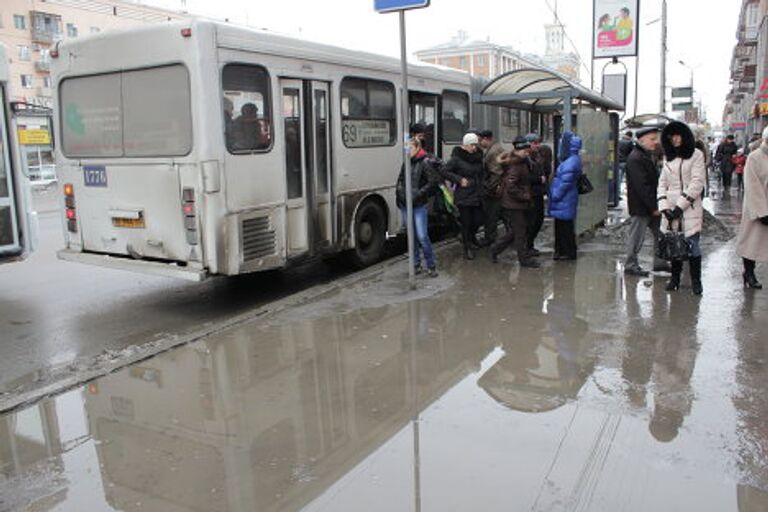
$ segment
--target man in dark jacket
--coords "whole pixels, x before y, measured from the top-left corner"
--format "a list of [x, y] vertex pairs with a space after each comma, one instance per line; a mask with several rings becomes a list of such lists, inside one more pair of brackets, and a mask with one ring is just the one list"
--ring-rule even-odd
[[[411, 163], [412, 203], [416, 242], [414, 246], [414, 257], [416, 273], [421, 273], [421, 265], [419, 247], [423, 251], [429, 277], [437, 277], [436, 263], [432, 246], [429, 238], [427, 222], [428, 218], [427, 205], [430, 197], [438, 191], [439, 176], [437, 168], [439, 161], [429, 156], [421, 146], [421, 140], [414, 137], [409, 140]], [[406, 218], [406, 190], [405, 167], [401, 165], [401, 171], [396, 186], [396, 202], [401, 212], [403, 223]]]
[[659, 234], [661, 217], [659, 212], [657, 196], [658, 178], [658, 170], [652, 156], [653, 152], [657, 149], [659, 141], [659, 127], [644, 127], [636, 131], [637, 143], [628, 157], [626, 169], [627, 177], [627, 195], [628, 207], [631, 220], [627, 243], [627, 255], [625, 263], [625, 274], [646, 277], [650, 274], [641, 268], [638, 259], [638, 255], [644, 243], [646, 229], [650, 228], [655, 236]]
[[494, 140], [493, 132], [489, 130], [482, 130], [479, 135], [479, 143], [484, 152], [483, 206], [485, 217], [484, 231], [485, 235], [484, 245], [490, 245], [496, 240], [498, 223], [500, 217], [501, 207], [500, 187], [503, 170], [498, 158], [505, 150], [500, 143]]
[[732, 161], [732, 157], [738, 153], [738, 147], [735, 142], [735, 137], [730, 133], [723, 142], [718, 147], [716, 151], [715, 160], [718, 161], [722, 177], [723, 194], [729, 194], [732, 181], [732, 175], [735, 167]]
[[534, 243], [543, 226], [545, 214], [545, 203], [544, 198], [547, 188], [547, 184], [551, 176], [553, 167], [553, 153], [550, 147], [541, 143], [541, 139], [538, 134], [532, 133], [525, 137], [531, 145], [530, 152], [531, 167], [530, 178], [532, 198], [531, 206], [527, 212], [527, 246], [529, 253], [533, 256], [539, 256], [540, 252], [535, 249]]
[[540, 264], [529, 254], [527, 247], [527, 225], [525, 213], [530, 207], [532, 197], [530, 183], [530, 143], [523, 137], [517, 137], [514, 142], [514, 151], [502, 154], [500, 158], [504, 171], [502, 178], [502, 195], [501, 202], [503, 218], [508, 229], [506, 234], [491, 248], [491, 256], [493, 263], [497, 262], [498, 255], [514, 242], [519, 262], [522, 267], [538, 268]]

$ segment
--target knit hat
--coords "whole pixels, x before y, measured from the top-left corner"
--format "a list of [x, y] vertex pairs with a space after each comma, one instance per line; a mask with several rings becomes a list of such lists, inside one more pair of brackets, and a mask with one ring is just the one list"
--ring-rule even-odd
[[472, 145], [477, 144], [479, 143], [478, 136], [474, 133], [468, 133], [463, 136], [462, 145]]

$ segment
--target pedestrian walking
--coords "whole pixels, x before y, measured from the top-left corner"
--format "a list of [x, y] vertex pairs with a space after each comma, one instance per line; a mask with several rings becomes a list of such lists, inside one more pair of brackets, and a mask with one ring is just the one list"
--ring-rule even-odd
[[721, 175], [721, 182], [724, 194], [729, 194], [732, 182], [732, 176], [734, 169], [734, 165], [731, 158], [737, 153], [738, 147], [735, 142], [735, 137], [730, 133], [722, 143], [718, 147], [716, 151], [715, 159], [719, 164]]
[[[700, 238], [703, 225], [704, 212], [703, 207], [703, 196], [706, 180], [706, 167], [704, 154], [696, 148], [694, 136], [687, 124], [677, 121], [672, 121], [664, 128], [661, 135], [665, 157], [658, 187], [659, 208], [665, 218], [663, 230], [683, 230], [690, 247], [688, 260], [693, 293], [700, 296], [703, 292], [701, 278], [702, 258], [700, 246]], [[667, 292], [679, 290], [683, 261], [672, 261], [672, 276], [666, 287]]]
[[482, 198], [482, 202], [485, 219], [484, 232], [484, 245], [490, 245], [496, 240], [501, 209], [501, 178], [503, 170], [498, 158], [504, 151], [503, 145], [494, 140], [494, 133], [490, 130], [482, 130], [479, 136], [479, 142], [484, 154], [484, 164]]
[[736, 176], [737, 184], [737, 190], [739, 193], [743, 193], [744, 187], [744, 169], [746, 164], [747, 156], [744, 149], [739, 149], [736, 155], [732, 156], [732, 161], [734, 165], [734, 175]]
[[657, 167], [652, 156], [658, 146], [659, 127], [654, 126], [641, 128], [636, 131], [637, 141], [627, 160], [627, 196], [629, 213], [631, 220], [627, 244], [627, 254], [625, 262], [625, 273], [634, 276], [646, 277], [650, 274], [639, 265], [638, 255], [644, 243], [646, 229], [650, 229], [656, 237], [660, 232], [660, 212], [658, 208], [657, 197], [658, 180]]
[[[428, 215], [427, 206], [430, 198], [438, 192], [440, 178], [438, 172], [438, 161], [429, 156], [422, 146], [421, 139], [414, 137], [409, 140], [412, 192], [412, 201], [414, 228], [416, 238], [414, 246], [414, 257], [416, 273], [422, 273], [420, 250], [423, 254], [429, 276], [434, 278], [438, 275], [434, 253], [428, 232]], [[396, 186], [396, 202], [405, 223], [407, 218], [406, 203], [406, 188], [405, 167], [401, 165], [401, 169]]]
[[535, 248], [535, 240], [540, 232], [544, 222], [545, 214], [545, 197], [547, 190], [547, 185], [552, 174], [553, 160], [553, 151], [549, 146], [542, 144], [539, 134], [531, 133], [525, 137], [531, 145], [530, 150], [531, 169], [530, 176], [532, 199], [531, 206], [527, 212], [527, 246], [530, 256], [540, 256], [540, 251]]
[[742, 258], [744, 270], [743, 279], [745, 288], [762, 289], [762, 285], [757, 279], [755, 273], [756, 261], [768, 262], [768, 127], [763, 132], [763, 143], [759, 148], [751, 152], [747, 160], [744, 173], [744, 193], [742, 217], [737, 244], [737, 253]]
[[568, 131], [563, 133], [560, 145], [560, 163], [553, 177], [549, 193], [549, 215], [554, 218], [555, 244], [553, 260], [575, 260], [577, 256], [577, 250], [575, 230], [575, 220], [577, 215], [578, 201], [578, 183], [582, 170], [582, 163], [580, 153], [582, 146], [582, 139]]
[[514, 243], [518, 259], [522, 267], [539, 268], [540, 264], [527, 252], [527, 232], [526, 211], [530, 208], [531, 200], [530, 175], [530, 144], [524, 137], [518, 136], [513, 143], [514, 150], [502, 154], [499, 158], [503, 168], [502, 185], [503, 192], [501, 202], [503, 219], [508, 229], [506, 234], [491, 247], [491, 259], [495, 264], [498, 260], [498, 256], [509, 246]]
[[470, 132], [463, 136], [462, 145], [453, 149], [451, 157], [444, 165], [441, 172], [444, 178], [450, 181], [457, 187], [454, 194], [454, 202], [458, 209], [460, 214], [462, 237], [465, 258], [469, 260], [474, 259], [473, 248], [479, 248], [479, 243], [476, 238], [477, 231], [484, 221], [481, 201], [483, 168], [483, 154], [479, 147], [479, 139], [476, 134]]

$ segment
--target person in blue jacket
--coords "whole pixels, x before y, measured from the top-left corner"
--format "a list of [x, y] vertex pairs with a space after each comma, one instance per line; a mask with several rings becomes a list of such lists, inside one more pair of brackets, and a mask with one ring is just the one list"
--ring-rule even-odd
[[578, 190], [578, 181], [582, 171], [582, 162], [579, 153], [582, 147], [582, 142], [579, 137], [566, 130], [563, 134], [559, 150], [559, 159], [561, 163], [556, 171], [550, 187], [549, 196], [549, 215], [554, 218], [555, 240], [554, 260], [575, 260], [577, 256], [577, 251], [575, 231], [575, 221], [577, 213], [579, 195]]

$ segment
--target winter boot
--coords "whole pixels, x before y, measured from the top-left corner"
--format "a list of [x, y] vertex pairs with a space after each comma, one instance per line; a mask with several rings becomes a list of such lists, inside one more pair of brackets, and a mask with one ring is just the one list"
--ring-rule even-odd
[[694, 295], [702, 295], [703, 291], [703, 288], [701, 280], [702, 264], [702, 260], [701, 256], [697, 257], [693, 257], [689, 259], [690, 275], [691, 277], [692, 291]]
[[470, 237], [466, 236], [462, 237], [463, 244], [464, 258], [468, 260], [473, 260], [475, 256], [472, 249]]
[[755, 275], [755, 261], [746, 259], [743, 259], [744, 269], [743, 277], [744, 283], [744, 287], [748, 289], [762, 289], [762, 285], [757, 279]]
[[682, 270], [683, 270], [683, 261], [673, 261], [671, 267], [671, 278], [666, 287], [666, 291], [675, 291], [679, 290]]

